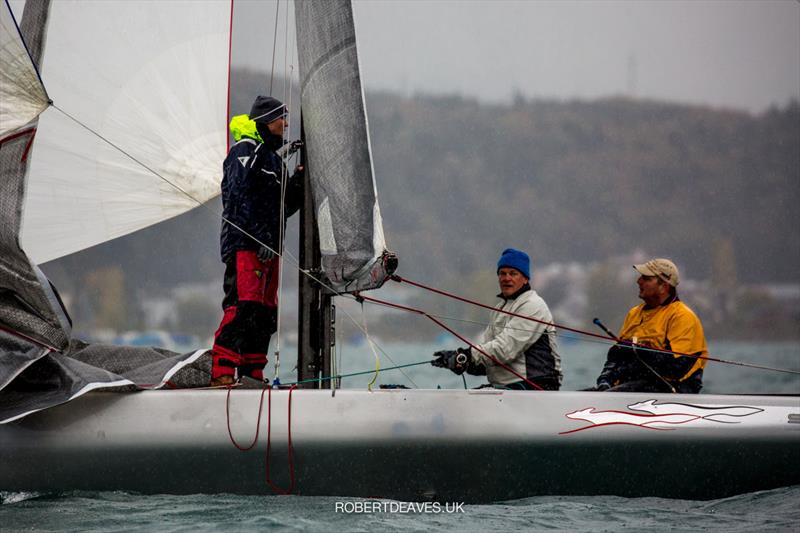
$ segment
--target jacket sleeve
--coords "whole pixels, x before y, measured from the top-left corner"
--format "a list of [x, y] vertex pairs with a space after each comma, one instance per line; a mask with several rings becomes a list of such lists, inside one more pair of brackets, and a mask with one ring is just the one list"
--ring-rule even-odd
[[[537, 341], [547, 328], [544, 324], [514, 316], [508, 321], [505, 327], [493, 338], [488, 338], [477, 346], [482, 350], [504, 364], [507, 364], [513, 360], [521, 353]], [[544, 321], [549, 320], [547, 309], [541, 300], [537, 301], [530, 300], [525, 302], [513, 312], [516, 314], [526, 316]], [[476, 363], [486, 365], [496, 365], [493, 361], [479, 352], [472, 355]]]
[[695, 314], [688, 309], [684, 307], [682, 311], [677, 313], [670, 319], [667, 330], [667, 342], [669, 349], [679, 353], [694, 355], [700, 355], [707, 351], [703, 329], [699, 320]]
[[610, 387], [617, 385], [626, 375], [635, 357], [631, 347], [618, 344], [616, 344], [608, 350], [606, 362], [599, 376], [596, 381], [597, 385], [605, 384]]

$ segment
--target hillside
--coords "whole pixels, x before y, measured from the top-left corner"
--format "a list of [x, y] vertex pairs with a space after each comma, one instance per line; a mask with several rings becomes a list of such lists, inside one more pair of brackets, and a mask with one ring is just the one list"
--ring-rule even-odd
[[641, 247], [653, 254], [675, 257], [694, 279], [710, 276], [714, 249], [728, 240], [733, 244], [736, 270], [742, 280], [797, 281], [800, 276], [800, 233], [792, 230], [800, 221], [796, 208], [800, 195], [800, 108], [797, 104], [756, 117], [744, 113], [620, 99], [586, 102], [520, 101], [511, 106], [484, 106], [470, 100], [434, 98], [399, 99], [385, 94], [369, 99], [377, 179], [390, 245], [422, 262], [421, 270], [436, 276], [455, 267], [463, 274], [493, 258], [508, 243], [527, 249], [539, 264], [555, 261], [593, 261]]

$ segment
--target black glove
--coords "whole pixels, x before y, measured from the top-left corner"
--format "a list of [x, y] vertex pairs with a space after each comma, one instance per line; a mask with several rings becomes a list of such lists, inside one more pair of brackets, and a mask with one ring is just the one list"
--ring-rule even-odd
[[288, 155], [290, 155], [296, 152], [304, 146], [304, 145], [303, 141], [298, 139], [299, 140], [292, 141], [290, 144]]
[[275, 152], [282, 158], [287, 158], [296, 152], [305, 145], [303, 143], [301, 140], [297, 140], [286, 143]]
[[261, 262], [266, 262], [274, 258], [276, 255], [272, 250], [262, 245], [257, 252], [257, 257]]
[[468, 362], [469, 362], [470, 354], [468, 349], [459, 348], [458, 350], [448, 350], [438, 351], [433, 354], [435, 359], [430, 362], [434, 366], [443, 368], [447, 368], [459, 376], [466, 370]]

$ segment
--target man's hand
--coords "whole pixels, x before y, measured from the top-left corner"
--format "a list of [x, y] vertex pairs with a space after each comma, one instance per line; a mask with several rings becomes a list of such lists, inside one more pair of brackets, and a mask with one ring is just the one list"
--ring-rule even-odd
[[304, 146], [303, 142], [300, 140], [296, 140], [294, 141], [285, 143], [282, 147], [279, 148], [276, 152], [281, 158], [286, 159], [292, 155]]
[[595, 386], [583, 389], [580, 389], [580, 391], [593, 392], [599, 392], [606, 391], [610, 388], [609, 384], [605, 382], [601, 382]]
[[288, 155], [290, 155], [294, 153], [300, 149], [304, 146], [304, 144], [302, 140], [295, 140], [290, 143], [289, 151]]
[[457, 350], [449, 350], [437, 351], [432, 355], [436, 358], [430, 362], [434, 366], [443, 368], [447, 368], [459, 376], [467, 369], [468, 358], [469, 354], [467, 350], [461, 348]]
[[265, 262], [269, 261], [275, 257], [275, 253], [270, 249], [262, 245], [257, 252], [257, 257], [260, 261]]

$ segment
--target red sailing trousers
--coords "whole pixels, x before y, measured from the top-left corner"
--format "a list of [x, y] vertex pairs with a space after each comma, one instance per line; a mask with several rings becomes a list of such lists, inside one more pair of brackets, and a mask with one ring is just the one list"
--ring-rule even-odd
[[258, 380], [263, 380], [263, 368], [266, 364], [270, 338], [277, 328], [277, 317], [278, 261], [277, 257], [264, 261], [260, 260], [255, 251], [237, 251], [234, 258], [227, 261], [224, 282], [223, 317], [216, 333], [212, 354], [212, 380], [226, 375], [234, 376], [238, 368], [240, 376], [246, 375]]

